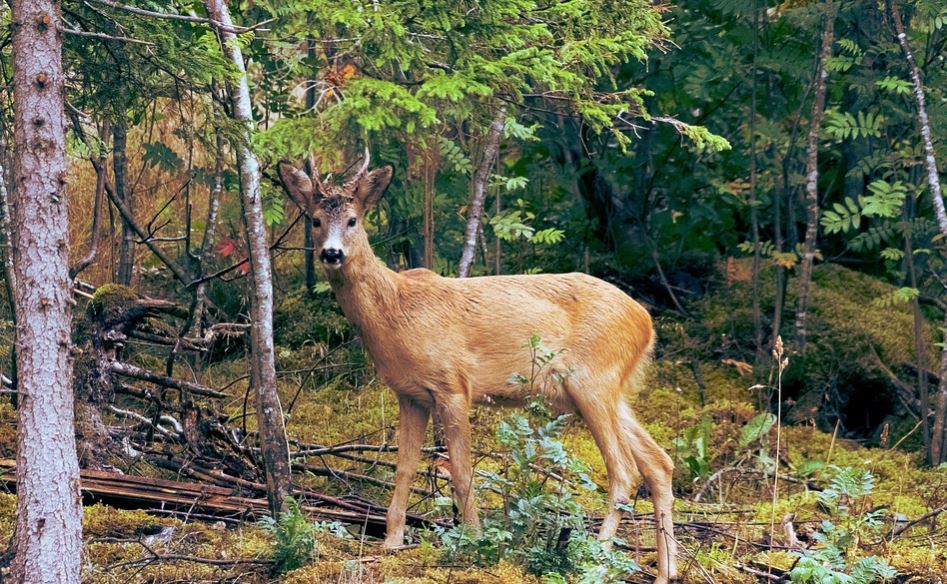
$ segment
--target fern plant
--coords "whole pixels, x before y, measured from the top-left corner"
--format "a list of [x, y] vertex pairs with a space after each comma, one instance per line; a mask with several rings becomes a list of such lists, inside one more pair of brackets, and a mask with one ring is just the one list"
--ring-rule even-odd
[[283, 574], [308, 564], [317, 552], [317, 536], [321, 534], [330, 534], [340, 537], [348, 537], [348, 533], [342, 524], [337, 522], [321, 523], [310, 522], [298, 503], [293, 497], [286, 497], [284, 509], [276, 519], [267, 516], [260, 520], [261, 526], [274, 537], [273, 566], [274, 573]]
[[870, 496], [873, 492], [875, 477], [866, 469], [831, 467], [833, 474], [828, 488], [818, 494], [818, 501], [829, 513], [833, 520], [823, 519], [819, 532], [814, 535], [818, 548], [797, 553], [800, 558], [790, 573], [791, 581], [801, 583], [838, 584], [867, 584], [892, 581], [897, 575], [897, 571], [882, 558], [875, 556], [856, 557], [860, 542], [868, 538], [877, 538], [883, 526], [883, 509], [870, 510]]

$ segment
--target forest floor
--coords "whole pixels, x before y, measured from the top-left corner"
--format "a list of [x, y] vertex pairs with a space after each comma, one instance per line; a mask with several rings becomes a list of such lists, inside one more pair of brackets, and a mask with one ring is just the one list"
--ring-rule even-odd
[[[646, 428], [675, 460], [675, 533], [681, 544], [680, 567], [684, 582], [789, 582], [818, 581], [818, 568], [839, 575], [833, 582], [880, 582], [880, 562], [897, 571], [897, 582], [939, 582], [947, 571], [947, 468], [926, 468], [919, 453], [914, 420], [876, 406], [847, 412], [849, 424], [827, 425], [819, 414], [805, 415], [807, 389], [824, 377], [828, 362], [837, 382], [857, 385], [831, 390], [875, 392], [867, 402], [889, 400], [877, 370], [852, 378], [852, 370], [870, 371], [856, 356], [843, 363], [841, 350], [867, 355], [864, 339], [887, 361], [901, 364], [910, 341], [910, 327], [898, 333], [904, 314], [896, 308], [880, 322], [850, 321], [846, 308], [885, 291], [878, 282], [838, 267], [817, 273], [814, 330], [822, 335], [814, 350], [823, 354], [792, 362], [780, 380], [774, 363], [761, 362], [754, 368], [742, 360], [738, 339], [745, 337], [745, 312], [724, 307], [744, 305], [738, 285], [692, 306], [691, 316], [670, 315], [655, 319], [661, 344], [649, 378], [631, 403]], [[639, 572], [594, 572], [586, 559], [565, 568], [566, 579], [541, 574], [529, 550], [479, 551], [454, 530], [409, 530], [410, 548], [390, 555], [358, 525], [312, 524], [305, 520], [275, 526], [262, 521], [217, 520], [95, 505], [84, 509], [84, 583], [174, 582], [401, 583], [650, 582], [654, 571], [654, 533], [650, 502], [643, 488], [628, 509], [619, 534], [625, 544], [617, 548], [636, 562]], [[299, 444], [393, 444], [398, 402], [387, 388], [375, 381], [359, 350], [351, 345], [332, 358], [338, 366], [312, 378], [308, 370], [326, 360], [327, 345], [303, 342], [308, 327], [325, 329], [328, 315], [316, 323], [296, 311], [312, 308], [299, 299], [284, 299], [279, 351], [283, 402], [289, 411], [287, 432]], [[567, 514], [575, 500], [589, 527], [605, 512], [605, 469], [596, 447], [580, 419], [570, 418], [548, 435], [544, 448], [561, 442], [568, 457], [549, 467], [565, 476], [573, 459], [588, 465], [569, 477], [587, 475], [599, 488], [580, 489], [566, 479], [533, 481], [555, 491], [553, 514]], [[393, 473], [393, 452], [362, 452], [353, 459], [330, 455], [296, 459], [299, 465], [344, 471], [331, 479], [300, 472], [299, 485], [336, 496], [353, 495], [386, 505]], [[499, 485], [493, 477], [509, 475], [510, 442], [496, 431], [517, 423], [514, 412], [480, 407], [473, 413], [474, 445], [480, 481]], [[423, 461], [411, 512], [449, 523], [452, 517], [445, 459], [433, 453]], [[241, 375], [246, 362], [232, 358], [206, 367], [202, 382], [215, 388]], [[16, 412], [6, 403], [0, 407], [0, 457], [14, 456]], [[480, 506], [488, 516], [503, 516], [518, 492], [503, 494], [483, 488]], [[15, 496], [0, 494], [0, 538], [9, 539], [14, 522]], [[128, 459], [119, 467], [129, 474], [188, 480]], [[235, 384], [225, 409], [232, 419], [242, 419], [244, 385]], [[539, 415], [525, 418], [532, 428], [541, 428], [550, 418]], [[514, 522], [506, 528], [515, 534], [536, 533]], [[614, 554], [599, 555], [600, 562], [621, 564]], [[566, 489], [576, 492], [573, 500], [561, 496]], [[367, 483], [345, 471], [374, 479]]]

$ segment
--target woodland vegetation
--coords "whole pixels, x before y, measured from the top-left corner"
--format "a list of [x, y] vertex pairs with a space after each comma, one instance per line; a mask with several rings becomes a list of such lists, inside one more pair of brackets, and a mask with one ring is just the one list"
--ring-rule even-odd
[[[582, 421], [536, 401], [523, 410], [475, 409], [473, 445], [484, 530], [479, 534], [457, 524], [441, 431], [429, 430], [410, 502], [406, 549], [389, 555], [380, 548], [395, 469], [397, 400], [381, 382], [329, 289], [313, 245], [313, 221], [285, 196], [276, 165], [289, 159], [314, 177], [347, 176], [362, 163], [394, 166], [392, 186], [367, 221], [374, 252], [393, 270], [424, 267], [449, 276], [586, 272], [616, 285], [649, 309], [658, 332], [654, 363], [631, 402], [639, 420], [674, 460], [675, 526], [683, 582], [941, 582], [947, 573], [947, 224], [941, 183], [947, 151], [947, 5], [941, 0], [834, 1], [684, 0], [668, 4], [637, 0], [332, 0], [62, 0], [16, 0], [0, 7], [0, 238], [4, 285], [0, 290], [0, 542], [0, 577], [20, 582], [284, 582], [289, 583], [652, 582], [655, 570], [655, 525], [645, 487], [627, 506], [615, 546], [602, 546], [593, 535], [607, 507], [604, 463]], [[510, 371], [511, 383], [528, 383], [560, 355], [536, 337], [521, 339], [532, 355], [533, 371]]]

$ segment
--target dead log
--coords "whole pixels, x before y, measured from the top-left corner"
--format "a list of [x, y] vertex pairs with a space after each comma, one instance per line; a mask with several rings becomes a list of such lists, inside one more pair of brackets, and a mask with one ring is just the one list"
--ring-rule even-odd
[[[89, 469], [81, 471], [81, 488], [84, 504], [104, 503], [119, 508], [148, 510], [154, 508], [169, 510], [189, 511], [207, 516], [254, 519], [268, 515], [267, 500], [262, 496], [244, 496], [239, 489], [203, 483], [192, 483], [126, 475]], [[297, 495], [303, 503], [301, 507], [308, 515], [319, 520], [364, 525], [368, 535], [380, 537], [384, 534], [386, 522], [382, 507], [376, 507], [369, 510], [336, 509], [324, 506], [315, 506], [306, 502], [316, 500], [326, 504], [335, 505], [340, 499], [309, 491], [296, 491]], [[5, 459], [0, 461], [0, 483], [15, 493], [15, 460]], [[408, 517], [408, 523], [420, 527], [430, 527], [435, 523], [415, 515]]]

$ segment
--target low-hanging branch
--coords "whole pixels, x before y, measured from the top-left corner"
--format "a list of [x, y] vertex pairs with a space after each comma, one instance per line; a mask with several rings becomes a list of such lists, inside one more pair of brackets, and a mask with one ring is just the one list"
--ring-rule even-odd
[[128, 12], [135, 15], [168, 20], [210, 25], [219, 30], [238, 34], [257, 30], [263, 32], [268, 32], [268, 29], [260, 28], [276, 19], [269, 19], [256, 24], [250, 27], [246, 27], [235, 25], [228, 25], [213, 19], [203, 17], [173, 13], [158, 12], [144, 9], [110, 0], [91, 0], [92, 2]]
[[119, 361], [113, 361], [110, 367], [112, 371], [120, 375], [154, 383], [176, 390], [189, 392], [193, 394], [218, 399], [230, 397], [226, 394], [212, 389], [205, 386], [155, 373], [142, 368]]

